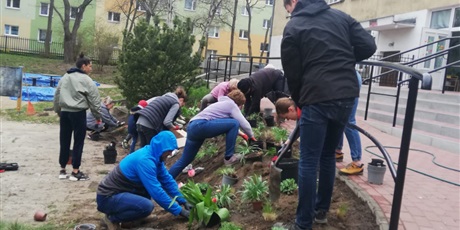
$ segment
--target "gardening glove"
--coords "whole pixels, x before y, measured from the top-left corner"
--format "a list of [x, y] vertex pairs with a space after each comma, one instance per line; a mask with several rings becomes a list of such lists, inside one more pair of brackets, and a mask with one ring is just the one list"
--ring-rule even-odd
[[190, 211], [193, 207], [194, 206], [189, 203], [187, 202], [183, 204], [183, 207], [186, 209], [184, 210]]
[[177, 125], [176, 125], [172, 128], [175, 130], [179, 130], [181, 128]]
[[190, 211], [189, 211], [184, 208], [183, 207], [179, 215], [188, 219], [190, 214]]
[[248, 135], [244, 134], [239, 135], [246, 141], [248, 141]]
[[257, 140], [256, 141], [255, 137], [251, 137], [250, 139], [252, 142], [256, 142]]

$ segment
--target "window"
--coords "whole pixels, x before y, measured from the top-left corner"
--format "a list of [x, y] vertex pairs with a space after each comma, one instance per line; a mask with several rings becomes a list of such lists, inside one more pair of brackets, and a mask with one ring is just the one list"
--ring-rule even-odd
[[268, 5], [273, 6], [274, 0], [265, 0], [265, 4]]
[[[46, 34], [47, 30], [41, 29], [39, 29], [38, 34], [38, 40], [41, 42], [45, 42], [46, 36]], [[51, 40], [50, 41], [51, 43]]]
[[263, 28], [266, 29], [270, 28], [271, 25], [270, 22], [271, 24], [270, 20], [266, 19], [264, 19], [263, 22]]
[[205, 58], [209, 58], [211, 54], [212, 55], [217, 55], [217, 50], [207, 50]]
[[208, 37], [214, 38], [218, 38], [219, 36], [219, 27], [213, 26], [211, 28], [210, 26], [208, 33]]
[[40, 6], [40, 15], [44, 16], [48, 16], [49, 12], [49, 3], [41, 3]]
[[449, 28], [449, 24], [451, 12], [451, 8], [447, 10], [437, 11], [432, 13], [431, 20], [430, 28], [434, 29]]
[[215, 14], [216, 15], [221, 15], [222, 13], [222, 7], [220, 6], [216, 9]]
[[196, 7], [196, 0], [185, 0], [185, 9], [188, 10], [195, 11]]
[[265, 43], [261, 43], [260, 46], [260, 51], [263, 51], [268, 52], [269, 50], [269, 44]]
[[243, 6], [241, 10], [242, 13], [240, 13], [244, 16], [249, 16], [249, 13], [246, 6]]
[[142, 11], [145, 12], [146, 10], [145, 5], [139, 1], [137, 1], [137, 9], [138, 11]]
[[75, 19], [78, 12], [78, 7], [71, 7], [70, 10], [70, 19]]
[[246, 30], [240, 30], [239, 34], [239, 38], [242, 39], [248, 39], [248, 31]]
[[18, 36], [19, 34], [19, 28], [18, 26], [14, 26], [5, 24], [4, 30], [4, 34], [7, 35]]
[[326, 0], [326, 3], [329, 5], [341, 2], [343, 0]]
[[460, 8], [455, 8], [454, 17], [453, 26], [451, 27], [460, 27]]
[[108, 21], [113, 22], [120, 22], [120, 13], [112, 12], [108, 12]]
[[248, 54], [241, 53], [237, 53], [238, 61], [246, 61], [248, 56]]
[[19, 9], [20, 7], [20, 0], [8, 0], [6, 1], [7, 3], [6, 7], [8, 8], [12, 8]]

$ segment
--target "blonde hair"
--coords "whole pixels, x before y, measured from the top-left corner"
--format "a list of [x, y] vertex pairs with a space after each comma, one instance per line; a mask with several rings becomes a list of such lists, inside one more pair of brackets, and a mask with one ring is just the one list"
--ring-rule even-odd
[[228, 84], [230, 91], [232, 91], [238, 89], [237, 85], [239, 81], [238, 79], [234, 78], [232, 79], [228, 82]]
[[247, 101], [246, 100], [245, 96], [240, 90], [236, 89], [232, 91], [227, 95], [230, 99], [232, 99], [238, 106], [245, 105], [243, 104]]
[[295, 104], [293, 100], [289, 98], [285, 97], [286, 98], [281, 98], [276, 101], [275, 106], [277, 114], [285, 114], [289, 112], [289, 108], [290, 106], [294, 106], [295, 108]]
[[105, 97], [103, 101], [105, 105], [108, 105], [114, 103], [113, 99], [109, 96]]

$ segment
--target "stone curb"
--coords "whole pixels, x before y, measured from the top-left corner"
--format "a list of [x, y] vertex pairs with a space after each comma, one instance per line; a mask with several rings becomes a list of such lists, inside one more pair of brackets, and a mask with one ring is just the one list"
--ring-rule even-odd
[[337, 178], [345, 183], [360, 199], [367, 203], [367, 204], [376, 217], [376, 222], [379, 227], [380, 230], [388, 230], [389, 228], [389, 224], [382, 210], [376, 201], [368, 194], [356, 183], [346, 176], [343, 176], [338, 173], [339, 169], [337, 169], [336, 172], [336, 178]]

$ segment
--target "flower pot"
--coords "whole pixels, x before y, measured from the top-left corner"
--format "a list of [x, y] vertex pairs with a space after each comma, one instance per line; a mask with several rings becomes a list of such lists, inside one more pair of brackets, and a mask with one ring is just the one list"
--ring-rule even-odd
[[244, 156], [244, 157], [247, 162], [251, 162], [262, 161], [263, 156], [261, 152], [254, 152], [249, 154], [248, 154]]
[[43, 211], [36, 211], [34, 215], [34, 220], [37, 221], [45, 221], [47, 216], [47, 215], [48, 214]]
[[[292, 156], [292, 149], [289, 149], [283, 156], [283, 158], [291, 158]], [[278, 153], [280, 151], [282, 147], [278, 145], [275, 145], [276, 151]]]
[[229, 185], [231, 186], [237, 183], [238, 179], [235, 175], [223, 175], [222, 181], [222, 185]]
[[266, 116], [268, 117], [264, 117], [265, 122], [267, 126], [267, 127], [271, 127], [275, 126], [275, 123], [274, 116]]
[[259, 140], [260, 141], [253, 141], [251, 140], [249, 144], [252, 146], [259, 147], [257, 148], [263, 149], [264, 142]]
[[107, 149], [103, 151], [104, 159], [104, 163], [107, 164], [114, 164], [116, 161], [117, 155], [117, 151], [115, 150], [111, 150]]
[[257, 126], [257, 120], [248, 120], [249, 123], [252, 128], [256, 128]]
[[266, 117], [273, 116], [273, 109], [271, 108], [265, 108], [263, 112], [263, 116]]
[[284, 158], [279, 161], [278, 168], [282, 169], [281, 176], [281, 181], [283, 181], [286, 179], [290, 179], [290, 178], [294, 179], [297, 184], [298, 180], [298, 164], [299, 160], [298, 159], [290, 158]]
[[253, 209], [254, 211], [258, 211], [262, 210], [263, 206], [263, 202], [261, 201], [253, 201], [252, 203]]
[[266, 147], [267, 149], [274, 148], [276, 147], [274, 142], [268, 142], [267, 140], [266, 145]]
[[96, 225], [92, 224], [78, 224], [80, 225], [76, 225], [74, 229], [75, 230], [94, 230], [96, 229]]
[[383, 161], [379, 159], [372, 159], [372, 162], [368, 164], [368, 182], [372, 184], [380, 185], [383, 184], [384, 174], [385, 176], [386, 167], [383, 163]]

